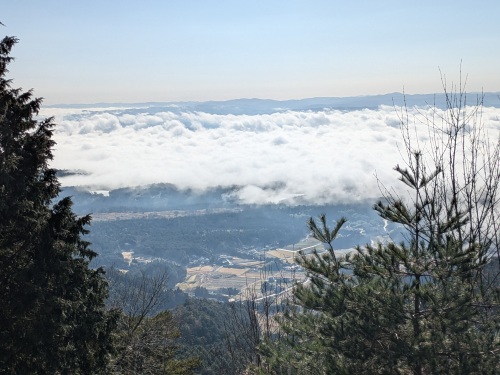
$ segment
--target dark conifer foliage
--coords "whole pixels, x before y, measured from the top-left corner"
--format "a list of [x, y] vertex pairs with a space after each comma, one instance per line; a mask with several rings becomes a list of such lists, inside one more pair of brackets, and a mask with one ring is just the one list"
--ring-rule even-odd
[[[481, 96], [472, 108], [468, 106], [462, 85], [449, 93], [444, 84], [448, 107], [444, 113], [436, 109], [433, 116], [416, 123], [411, 122], [408, 112], [403, 108], [400, 115], [405, 155], [404, 165], [394, 167], [399, 179], [405, 186], [406, 194], [399, 194], [393, 189], [381, 189], [385, 199], [373, 206], [381, 218], [399, 225], [404, 241], [365, 245], [344, 256], [335, 254], [333, 244], [345, 221], [342, 217], [331, 231], [325, 215], [308, 223], [312, 236], [325, 244], [325, 252], [303, 255], [298, 262], [307, 270], [308, 280], [296, 287], [293, 302], [300, 307], [281, 320], [288, 339], [260, 347], [267, 359], [262, 373], [315, 374], [498, 374], [500, 359], [500, 297], [498, 264], [500, 247], [499, 215], [500, 193], [500, 141], [497, 134], [487, 134], [481, 122]], [[424, 128], [430, 145], [426, 147], [412, 136]]]
[[11, 62], [10, 51], [17, 41], [14, 37], [5, 37], [0, 43], [0, 372], [11, 374], [96, 374], [106, 371], [108, 355], [112, 348], [111, 333], [114, 326], [114, 317], [105, 308], [107, 285], [103, 278], [103, 270], [89, 268], [89, 263], [96, 255], [82, 238], [90, 216], [78, 217], [72, 212], [71, 198], [66, 198], [53, 205], [59, 191], [59, 185], [54, 170], [49, 167], [54, 143], [52, 137], [54, 124], [52, 118], [41, 120], [37, 118], [41, 103], [41, 98], [33, 98], [31, 91], [11, 88], [11, 81], [6, 78], [7, 66]]

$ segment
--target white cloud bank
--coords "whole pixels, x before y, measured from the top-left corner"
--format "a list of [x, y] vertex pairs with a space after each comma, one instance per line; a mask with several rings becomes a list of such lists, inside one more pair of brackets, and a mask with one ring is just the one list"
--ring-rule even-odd
[[[375, 175], [387, 186], [399, 185], [393, 166], [404, 161], [398, 149], [402, 144], [398, 116], [393, 107], [381, 106], [375, 110], [370, 109], [347, 111], [330, 110], [316, 111], [291, 111], [260, 115], [218, 115], [200, 112], [173, 112], [162, 110], [158, 113], [154, 108], [140, 109], [108, 109], [80, 110], [49, 108], [43, 110], [42, 116], [55, 115], [57, 125], [54, 138], [57, 143], [52, 166], [59, 169], [82, 170], [89, 174], [61, 178], [63, 185], [80, 185], [95, 189], [109, 189], [158, 183], [172, 183], [179, 187], [201, 190], [216, 186], [242, 186], [238, 193], [239, 198], [248, 203], [277, 202], [285, 198], [300, 195], [309, 202], [320, 204], [329, 202], [356, 201], [381, 196]], [[500, 108], [484, 108], [483, 119], [495, 138], [500, 128]], [[423, 141], [428, 132], [422, 131]], [[417, 114], [416, 108], [409, 115]]]

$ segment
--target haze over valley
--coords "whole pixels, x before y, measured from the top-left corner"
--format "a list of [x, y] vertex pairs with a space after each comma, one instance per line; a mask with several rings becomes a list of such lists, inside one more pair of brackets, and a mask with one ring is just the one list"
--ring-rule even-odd
[[[128, 270], [168, 265], [173, 285], [177, 282], [189, 291], [201, 286], [215, 293], [225, 288], [242, 289], [249, 280], [257, 280], [265, 267], [281, 273], [294, 263], [285, 257], [288, 251], [315, 244], [307, 241], [307, 219], [326, 212], [331, 223], [343, 216], [349, 220], [336, 242], [336, 250], [343, 251], [377, 241], [400, 241], [402, 232], [394, 225], [389, 226], [371, 208], [387, 189], [405, 196], [404, 186], [395, 179], [394, 166], [401, 162], [401, 119], [405, 116], [411, 117], [419, 130], [419, 138], [413, 140], [427, 146], [426, 119], [445, 115], [443, 95], [404, 95], [395, 93], [386, 95], [343, 98], [317, 98], [289, 101], [246, 99], [218, 102], [195, 102], [81, 105], [67, 105], [44, 107], [41, 116], [56, 116], [54, 167], [58, 169], [63, 189], [61, 196], [73, 196], [75, 212], [79, 214], [93, 213], [93, 223], [88, 238], [100, 256], [96, 264]], [[482, 114], [486, 130], [495, 132], [500, 126], [500, 104], [495, 93], [485, 93]], [[471, 104], [480, 97], [475, 94], [468, 94]]]
[[[401, 93], [381, 96], [349, 98], [323, 98], [298, 101], [276, 101], [246, 100], [223, 102], [146, 104], [129, 106], [72, 108], [67, 106], [44, 108], [41, 116], [54, 116], [58, 125], [55, 131], [56, 146], [53, 167], [75, 173], [61, 176], [63, 186], [80, 186], [92, 191], [96, 191], [161, 183], [169, 183], [180, 189], [190, 189], [194, 194], [218, 187], [231, 188], [231, 199], [248, 204], [261, 204], [285, 202], [289, 204], [315, 204], [349, 203], [375, 199], [381, 194], [378, 182], [392, 187], [395, 174], [392, 169], [401, 159], [400, 108], [404, 103]], [[408, 116], [425, 123], [425, 118], [443, 115], [422, 104], [442, 103], [442, 96], [407, 96]], [[499, 127], [498, 97], [494, 93], [485, 95], [486, 107], [482, 109], [486, 128], [493, 131]], [[425, 142], [426, 132], [422, 130], [419, 142]], [[473, 104], [476, 99], [475, 94], [469, 94], [469, 102]]]

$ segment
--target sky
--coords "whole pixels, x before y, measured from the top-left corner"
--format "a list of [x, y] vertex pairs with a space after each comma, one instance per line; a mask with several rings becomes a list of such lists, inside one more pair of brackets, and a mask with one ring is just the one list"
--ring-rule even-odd
[[[35, 96], [44, 98], [44, 104], [131, 103], [124, 106], [110, 105], [79, 107], [43, 106], [40, 116], [55, 116], [53, 168], [84, 171], [86, 173], [60, 179], [64, 186], [83, 186], [93, 191], [166, 182], [200, 191], [218, 186], [238, 186], [237, 196], [245, 203], [276, 203], [298, 195], [315, 204], [373, 199], [381, 195], [380, 184], [398, 186], [393, 166], [403, 162], [400, 116], [392, 105], [341, 110], [318, 106], [313, 110], [277, 110], [273, 113], [209, 110], [190, 110], [188, 106], [149, 106], [136, 103], [224, 100], [241, 98], [286, 99], [375, 95], [405, 91], [409, 94], [442, 92], [442, 73], [448, 84], [467, 80], [466, 91], [500, 92], [500, 21], [500, 1], [425, 0], [415, 1], [256, 0], [108, 1], [4, 0], [1, 9], [2, 33], [20, 38], [12, 53], [16, 60], [9, 66], [14, 87], [33, 88]], [[500, 122], [500, 108], [484, 108], [483, 120], [492, 140], [497, 139]], [[410, 119], [432, 117], [429, 108], [410, 108]], [[416, 136], [424, 149], [429, 135], [424, 126]]]
[[440, 71], [457, 82], [461, 66], [469, 91], [500, 91], [500, 21], [500, 2], [496, 0], [344, 1], [328, 0], [238, 1], [234, 0], [132, 1], [3, 0], [1, 7], [2, 34], [18, 36], [20, 41], [11, 54], [17, 59], [10, 67], [10, 74], [16, 86], [35, 89], [35, 95], [45, 98], [44, 104], [76, 103], [222, 100], [240, 98], [293, 99], [328, 96], [342, 97], [397, 92], [432, 93], [441, 91]]

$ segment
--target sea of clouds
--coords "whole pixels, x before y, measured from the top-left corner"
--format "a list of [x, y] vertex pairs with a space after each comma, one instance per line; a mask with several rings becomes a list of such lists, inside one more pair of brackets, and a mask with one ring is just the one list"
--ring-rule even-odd
[[[374, 109], [336, 110], [281, 110], [268, 114], [222, 114], [135, 106], [131, 108], [43, 108], [41, 116], [54, 116], [56, 124], [54, 138], [56, 143], [52, 168], [82, 171], [86, 173], [60, 178], [64, 186], [83, 186], [91, 190], [105, 190], [158, 183], [171, 183], [183, 189], [188, 188], [199, 191], [218, 186], [237, 186], [238, 199], [246, 203], [276, 203], [298, 195], [308, 202], [316, 204], [359, 201], [379, 197], [381, 193], [379, 182], [388, 187], [401, 185], [393, 168], [397, 164], [404, 164], [404, 152], [400, 127], [402, 115], [392, 106], [380, 106]], [[482, 120], [492, 137], [497, 139], [500, 126], [500, 108], [483, 108]], [[418, 122], [433, 113], [430, 108], [409, 108], [409, 120]], [[429, 133], [424, 125], [417, 125], [419, 142], [424, 151]]]

